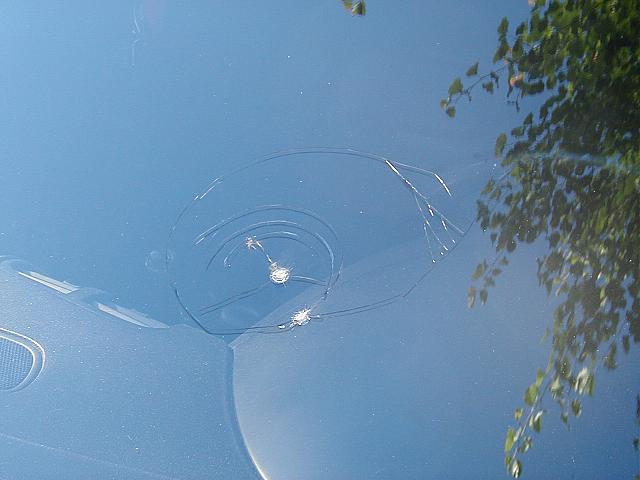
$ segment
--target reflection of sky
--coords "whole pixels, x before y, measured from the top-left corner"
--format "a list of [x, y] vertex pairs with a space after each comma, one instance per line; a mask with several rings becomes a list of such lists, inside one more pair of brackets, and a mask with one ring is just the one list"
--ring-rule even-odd
[[[313, 324], [296, 330], [293, 335], [243, 336], [235, 343], [235, 393], [241, 425], [249, 448], [264, 470], [271, 472], [273, 478], [296, 478], [296, 473], [315, 461], [317, 467], [305, 473], [305, 478], [487, 478], [500, 478], [503, 474], [502, 451], [506, 426], [512, 423], [512, 410], [522, 403], [523, 389], [533, 377], [532, 365], [545, 365], [547, 350], [538, 348], [545, 320], [553, 314], [553, 305], [546, 305], [544, 292], [536, 288], [534, 268], [528, 255], [518, 256], [487, 306], [478, 310], [467, 309], [465, 277], [479, 250], [487, 250], [472, 238], [434, 272], [408, 301], [353, 317]], [[534, 437], [535, 447], [523, 460], [531, 478], [606, 478], [612, 471], [632, 472], [633, 460], [630, 441], [636, 428], [633, 422], [634, 394], [629, 395], [625, 384], [631, 377], [636, 354], [615, 374], [600, 373], [595, 401], [587, 398], [583, 418], [573, 421], [571, 433], [561, 424], [556, 406], [550, 403], [542, 435]], [[363, 278], [359, 288], [339, 289], [328, 302], [367, 295], [371, 279]], [[536, 305], [532, 310], [523, 309], [521, 305]]]
[[[468, 160], [474, 152], [491, 152], [494, 138], [512, 111], [495, 101], [491, 112], [485, 108], [482, 94], [453, 121], [444, 116], [438, 104], [452, 78], [478, 58], [491, 58], [497, 17], [509, 13], [501, 7], [482, 9], [476, 6], [451, 5], [450, 10], [437, 12], [417, 1], [410, 7], [374, 6], [365, 18], [352, 18], [338, 5], [311, 5], [302, 10], [297, 3], [262, 6], [220, 2], [216, 7], [164, 5], [164, 20], [147, 27], [142, 19], [135, 68], [130, 67], [130, 45], [133, 40], [133, 5], [124, 3], [94, 10], [80, 3], [74, 7], [3, 8], [5, 71], [12, 74], [2, 79], [5, 119], [2, 128], [4, 166], [2, 250], [28, 259], [38, 265], [119, 293], [125, 299], [142, 304], [159, 315], [173, 304], [165, 301], [160, 281], [156, 290], [135, 291], [134, 285], [156, 281], [143, 267], [147, 252], [162, 247], [169, 226], [189, 197], [227, 167], [279, 149], [321, 145], [346, 146], [388, 155], [397, 160], [424, 166]], [[317, 183], [326, 189], [332, 180], [329, 175]]]
[[[145, 257], [151, 250], [164, 248], [168, 229], [185, 203], [214, 177], [237, 164], [278, 149], [324, 145], [350, 147], [387, 155], [397, 160], [425, 167], [454, 171], [491, 155], [496, 134], [515, 124], [515, 112], [499, 99], [477, 93], [469, 106], [463, 101], [454, 122], [445, 116], [438, 105], [452, 79], [478, 59], [487, 67], [496, 43], [496, 27], [501, 16], [523, 17], [527, 2], [432, 2], [370, 3], [366, 18], [352, 18], [334, 1], [301, 6], [299, 2], [216, 2], [215, 7], [157, 1], [144, 1], [139, 35], [133, 35], [133, 3], [75, 4], [1, 7], [0, 11], [3, 103], [0, 127], [3, 187], [0, 191], [0, 252], [23, 257], [54, 276], [114, 292], [124, 302], [172, 323], [179, 312], [163, 278], [145, 268]], [[546, 355], [535, 352], [511, 373], [507, 363], [515, 354], [502, 342], [503, 360], [477, 371], [486, 375], [499, 366], [507, 377], [492, 385], [500, 390], [512, 388], [503, 396], [474, 403], [475, 391], [455, 380], [471, 381], [462, 360], [473, 363], [480, 353], [472, 335], [491, 335], [481, 327], [496, 322], [507, 326], [519, 304], [495, 294], [492, 314], [470, 327], [459, 324], [476, 321], [466, 309], [450, 310], [419, 304], [399, 308], [394, 315], [434, 312], [440, 330], [453, 322], [463, 337], [452, 344], [450, 363], [430, 363], [429, 352], [409, 357], [404, 364], [407, 381], [392, 381], [397, 409], [402, 396], [418, 396], [428, 382], [424, 370], [412, 378], [411, 371], [426, 368], [436, 378], [449, 368], [455, 375], [445, 376], [462, 418], [457, 440], [442, 425], [442, 436], [429, 436], [427, 448], [437, 452], [440, 444], [458, 441], [449, 462], [469, 462], [481, 471], [501, 471], [501, 445], [511, 409], [520, 403], [522, 390]], [[578, 422], [571, 437], [560, 433], [559, 422], [549, 421], [554, 434], [570, 443], [593, 437], [593, 442], [567, 447], [582, 459], [582, 466], [573, 467], [562, 449], [542, 450], [542, 439], [527, 460], [533, 469], [537, 458], [548, 458], [584, 472], [591, 472], [588, 453], [594, 451], [601, 401], [615, 401], [617, 375], [599, 377], [615, 392], [592, 401], [594, 413]], [[447, 298], [451, 290], [463, 295], [472, 266], [487, 252], [467, 251], [468, 265], [458, 267], [452, 288], [440, 278], [429, 290], [429, 298]], [[616, 415], [624, 429], [618, 441], [601, 439], [624, 450], [630, 442], [633, 406], [622, 405]], [[375, 348], [386, 349], [385, 334], [391, 340], [412, 334], [387, 322], [372, 332]], [[360, 361], [349, 368], [366, 369], [368, 351], [357, 346], [363, 332], [352, 325], [351, 350]], [[415, 450], [425, 440], [426, 422], [416, 424], [403, 440]], [[532, 289], [534, 275], [528, 266], [520, 285], [519, 296]], [[330, 191], [334, 173], [316, 179], [318, 187]], [[388, 366], [362, 375], [397, 375], [394, 366]], [[549, 317], [550, 309], [522, 312], [522, 320], [540, 314]], [[138, 38], [135, 67], [131, 68], [131, 42]], [[542, 302], [544, 297], [537, 292], [521, 298]], [[545, 470], [536, 478], [554, 477], [554, 471]], [[382, 386], [372, 391], [379, 399], [385, 394]], [[521, 330], [509, 330], [525, 344]], [[422, 330], [418, 339], [429, 339], [429, 330]], [[480, 432], [493, 429], [485, 438]], [[501, 342], [511, 338], [503, 332]]]

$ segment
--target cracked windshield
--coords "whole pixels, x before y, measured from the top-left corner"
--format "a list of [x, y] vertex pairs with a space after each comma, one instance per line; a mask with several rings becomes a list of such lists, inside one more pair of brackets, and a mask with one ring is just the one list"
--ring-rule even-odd
[[133, 0], [108, 2], [4, 3], [0, 8], [2, 118], [0, 132], [0, 479], [422, 479], [521, 478], [640, 479], [640, 1], [561, 0], [457, 1], [190, 2], [166, 0]]

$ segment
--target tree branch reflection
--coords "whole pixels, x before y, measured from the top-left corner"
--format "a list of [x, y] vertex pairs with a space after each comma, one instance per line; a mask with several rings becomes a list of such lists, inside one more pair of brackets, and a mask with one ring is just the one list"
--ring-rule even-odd
[[596, 372], [601, 364], [606, 370], [616, 369], [620, 348], [627, 353], [640, 338], [640, 79], [640, 3], [634, 0], [594, 1], [535, 1], [528, 20], [518, 24], [510, 41], [508, 19], [504, 18], [498, 28], [498, 46], [493, 60], [497, 68], [480, 75], [477, 61], [466, 73], [469, 84], [456, 77], [440, 106], [453, 118], [460, 99], [469, 99], [477, 84], [490, 94], [499, 90], [501, 78], [507, 88], [507, 100], [519, 110], [524, 97], [541, 94], [543, 101], [536, 115], [531, 111], [520, 125], [496, 139], [496, 151], [508, 173], [502, 178], [487, 184], [478, 203], [477, 217], [483, 230], [488, 232], [496, 254], [495, 261], [484, 260], [476, 268], [468, 298], [470, 307], [488, 302], [490, 289], [508, 264], [510, 256], [520, 245], [542, 241], [548, 248], [538, 260], [537, 279], [549, 294], [560, 298], [547, 334], [552, 347], [547, 366], [537, 372], [535, 380], [525, 391], [523, 407], [515, 410], [516, 424], [508, 429], [505, 442], [505, 461], [509, 472], [516, 478], [522, 474], [521, 456], [533, 445], [532, 432], [542, 431], [543, 399], [549, 396], [559, 405], [561, 420], [568, 425], [570, 417], [582, 415], [582, 396], [594, 394]]

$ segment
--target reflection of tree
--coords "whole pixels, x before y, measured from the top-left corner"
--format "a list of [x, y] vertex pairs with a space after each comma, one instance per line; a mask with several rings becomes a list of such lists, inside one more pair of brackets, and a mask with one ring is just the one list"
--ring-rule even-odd
[[478, 75], [478, 62], [466, 72], [472, 83], [465, 86], [460, 78], [455, 79], [441, 105], [449, 116], [455, 117], [458, 100], [470, 97], [477, 84], [490, 93], [498, 89], [502, 75], [506, 72], [509, 101], [519, 109], [523, 97], [541, 94], [544, 100], [537, 114], [528, 113], [521, 125], [511, 131], [512, 142], [507, 145], [507, 134], [501, 134], [496, 141], [496, 149], [509, 173], [500, 180], [489, 182], [478, 205], [478, 219], [483, 229], [488, 230], [496, 251], [496, 260], [479, 263], [469, 295], [469, 306], [488, 301], [488, 291], [509, 261], [509, 255], [522, 244], [542, 240], [548, 244], [548, 252], [538, 259], [538, 279], [541, 285], [560, 298], [550, 330], [552, 349], [547, 367], [540, 371], [524, 395], [525, 407], [515, 411], [516, 426], [508, 429], [505, 447], [507, 468], [516, 478], [523, 472], [520, 456], [532, 446], [531, 430], [541, 432], [544, 396], [551, 396], [561, 407], [561, 420], [568, 425], [570, 415], [579, 416], [582, 411], [580, 396], [594, 392], [596, 367], [602, 362], [607, 370], [616, 368], [618, 349], [629, 350], [632, 342], [640, 342], [640, 39], [640, 0], [537, 1], [528, 20], [516, 26], [514, 40], [508, 39], [509, 23], [505, 17], [498, 28], [499, 42], [494, 61], [504, 65], [484, 75]]
[[364, 16], [366, 13], [366, 5], [365, 0], [354, 1], [346, 0], [342, 0], [342, 3], [345, 9], [349, 11], [352, 15], [356, 16]]
[[[525, 156], [512, 159], [510, 174], [501, 181], [488, 183], [485, 196], [497, 203], [493, 211], [485, 201], [479, 202], [478, 215], [482, 228], [489, 230], [497, 253], [496, 261], [491, 264], [484, 260], [478, 267], [474, 277], [480, 282], [479, 295], [481, 301], [487, 301], [487, 287], [494, 284], [502, 266], [508, 264], [508, 256], [519, 244], [544, 239], [549, 251], [538, 260], [538, 281], [551, 293], [558, 295], [561, 300], [554, 313], [554, 322], [551, 330], [552, 350], [547, 368], [539, 372], [535, 381], [525, 392], [526, 414], [520, 409], [516, 412], [517, 427], [509, 429], [505, 449], [515, 474], [522, 468], [517, 457], [531, 446], [531, 437], [526, 434], [529, 428], [540, 432], [543, 412], [540, 401], [547, 392], [562, 406], [561, 418], [567, 424], [570, 412], [579, 417], [582, 410], [580, 395], [593, 392], [596, 366], [602, 357], [606, 368], [615, 369], [618, 345], [628, 352], [631, 341], [640, 342], [640, 301], [638, 281], [640, 277], [640, 178], [614, 162], [601, 164], [571, 158], [566, 155]], [[470, 302], [474, 303], [477, 288], [470, 288]]]

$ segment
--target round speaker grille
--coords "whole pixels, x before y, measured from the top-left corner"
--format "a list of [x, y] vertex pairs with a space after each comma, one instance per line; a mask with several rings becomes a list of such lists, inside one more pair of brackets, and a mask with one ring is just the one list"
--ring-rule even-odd
[[23, 388], [34, 380], [40, 372], [42, 368], [44, 357], [44, 351], [37, 343], [30, 339], [21, 335], [1, 329], [0, 330], [0, 391], [13, 391]]

